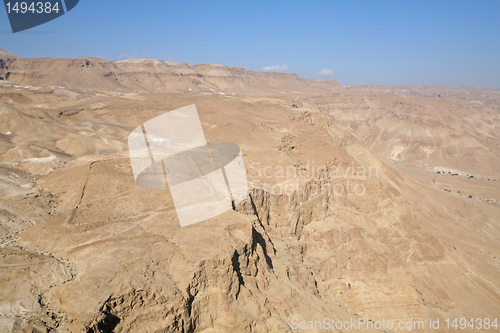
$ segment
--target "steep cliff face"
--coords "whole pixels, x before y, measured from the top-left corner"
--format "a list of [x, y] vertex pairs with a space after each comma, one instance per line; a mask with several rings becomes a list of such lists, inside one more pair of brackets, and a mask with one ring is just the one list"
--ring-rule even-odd
[[6, 50], [0, 49], [0, 80], [7, 80], [9, 79], [11, 74], [9, 70], [9, 69], [11, 65], [15, 60], [19, 58], [19, 57]]
[[[8, 70], [10, 73], [9, 80], [17, 84], [35, 86], [57, 86], [69, 88], [78, 88], [91, 90], [120, 91], [129, 91], [135, 87], [127, 87], [121, 84], [117, 78], [121, 72], [112, 62], [103, 59], [91, 58], [62, 59], [48, 58], [42, 58], [30, 59], [19, 58], [11, 62]], [[3, 75], [6, 74], [4, 69]]]
[[251, 228], [252, 235], [248, 244], [235, 248], [233, 253], [201, 262], [191, 276], [185, 276], [186, 289], [179, 289], [175, 284], [168, 288], [170, 276], [168, 272], [163, 271], [162, 267], [152, 265], [143, 273], [148, 282], [141, 287], [132, 284], [124, 287], [121, 293], [106, 300], [98, 314], [86, 327], [87, 331], [101, 332], [114, 329], [125, 332], [165, 330], [172, 332], [197, 332], [207, 330], [222, 332], [232, 332], [237, 331], [260, 332], [287, 331], [287, 324], [278, 319], [281, 311], [276, 312], [274, 306], [281, 306], [260, 293], [272, 292], [273, 285], [279, 284], [273, 272], [272, 260], [268, 253], [267, 245], [256, 229]]
[[[172, 283], [172, 271], [180, 262], [166, 269], [165, 262], [152, 262], [143, 269], [144, 280], [141, 286], [138, 280], [115, 289], [121, 290], [105, 301], [100, 308], [98, 313], [85, 327], [88, 332], [104, 332], [113, 330], [124, 332], [166, 330], [170, 332], [202, 332], [206, 331], [221, 332], [290, 332], [291, 318], [315, 318], [332, 317], [338, 320], [357, 320], [356, 316], [340, 304], [335, 304], [319, 290], [318, 272], [305, 261], [304, 241], [299, 241], [299, 232], [291, 232], [281, 235], [280, 228], [269, 224], [272, 219], [281, 220], [286, 223], [282, 227], [289, 230], [294, 221], [285, 221], [288, 216], [296, 216], [296, 206], [305, 206], [299, 210], [305, 214], [298, 218], [300, 225], [309, 225], [314, 217], [325, 218], [326, 211], [318, 207], [321, 198], [287, 198], [270, 195], [262, 190], [254, 190], [236, 210], [251, 217], [249, 224], [230, 224], [221, 237], [228, 239], [236, 237], [242, 240], [236, 247], [225, 247], [225, 254], [201, 261], [195, 267], [192, 274], [182, 274], [183, 283]], [[347, 285], [340, 281], [335, 288], [336, 292], [347, 290]], [[290, 204], [283, 211], [276, 208], [286, 201]], [[232, 212], [233, 222], [241, 218], [239, 213]], [[280, 250], [273, 243], [279, 244]]]
[[[489, 294], [489, 288], [476, 285], [483, 279], [458, 272], [465, 266], [479, 272], [486, 268], [484, 260], [473, 245], [460, 242], [446, 231], [446, 221], [431, 228], [421, 215], [410, 210], [413, 200], [407, 202], [402, 194], [377, 199], [384, 203], [374, 211], [367, 206], [352, 210], [340, 201], [325, 203], [325, 197], [310, 192], [313, 182], [292, 195], [276, 195], [256, 188], [235, 210], [252, 218], [250, 225], [231, 225], [225, 238], [237, 237], [244, 241], [222, 255], [201, 262], [183, 284], [167, 287], [172, 268], [165, 272], [158, 266], [149, 266], [144, 272], [150, 289], [145, 290], [129, 285], [122, 287], [121, 293], [103, 302], [100, 313], [86, 328], [90, 331], [105, 331], [112, 328], [124, 332], [153, 330], [167, 327], [170, 332], [235, 332], [291, 332], [291, 319], [308, 320], [327, 318], [342, 320], [365, 318], [374, 321], [388, 319], [396, 322], [402, 318], [421, 320], [459, 315], [472, 316], [478, 313], [469, 304], [479, 304], [489, 317], [495, 316], [495, 309], [486, 310], [485, 303], [495, 304], [495, 295]], [[434, 210], [433, 215], [443, 215], [433, 221], [438, 221], [450, 213], [445, 210]], [[470, 251], [480, 257], [472, 258], [462, 257]], [[421, 200], [430, 209], [436, 209], [426, 200]], [[449, 283], [450, 273], [458, 281]], [[469, 228], [459, 223], [456, 229]], [[462, 286], [456, 291], [456, 282]]]
[[[483, 278], [472, 278], [469, 274], [457, 273], [465, 267], [481, 271], [493, 269], [491, 260], [486, 253], [494, 249], [482, 250], [480, 238], [486, 235], [486, 230], [479, 238], [471, 237], [471, 243], [462, 241], [459, 237], [489, 214], [465, 223], [460, 217], [473, 207], [463, 207], [460, 212], [454, 211], [458, 202], [446, 204], [439, 208], [432, 203], [433, 199], [413, 198], [406, 193], [407, 189], [400, 192], [391, 184], [385, 190], [370, 194], [370, 198], [358, 199], [356, 204], [341, 198], [312, 195], [305, 190], [289, 196], [271, 194], [261, 190], [254, 190], [238, 210], [246, 214], [255, 215], [262, 224], [265, 237], [272, 244], [274, 273], [301, 288], [314, 287], [307, 290], [321, 302], [339, 304], [350, 314], [376, 321], [385, 318], [417, 318], [458, 316], [460, 314], [472, 316], [471, 302], [496, 304], [496, 296], [489, 295], [489, 287], [476, 287]], [[413, 190], [432, 198], [435, 194], [418, 185]], [[457, 280], [452, 284], [447, 276], [454, 276]], [[495, 310], [485, 310], [493, 317]], [[489, 301], [479, 301], [482, 296]], [[455, 282], [462, 286], [457, 290]], [[330, 308], [330, 313], [337, 313]]]

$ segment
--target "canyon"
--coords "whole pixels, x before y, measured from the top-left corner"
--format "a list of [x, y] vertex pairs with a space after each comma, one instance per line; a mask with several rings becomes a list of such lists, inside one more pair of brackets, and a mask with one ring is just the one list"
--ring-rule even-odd
[[[259, 332], [328, 331], [332, 329], [296, 330], [291, 321], [322, 321], [325, 317], [340, 321], [425, 321], [426, 332], [454, 332], [454, 328], [429, 329], [429, 320], [461, 318], [499, 318], [500, 306], [500, 90], [459, 87], [344, 86], [333, 80], [306, 80], [294, 74], [256, 72], [219, 65], [192, 65], [145, 59], [114, 61], [85, 57], [73, 59], [40, 58], [23, 59], [4, 51], [0, 52], [0, 270], [0, 331], [9, 332]], [[134, 128], [163, 113], [195, 103], [207, 142], [230, 142], [240, 145], [250, 186], [248, 196], [232, 210], [200, 223], [180, 228], [170, 191], [141, 189], [134, 183], [126, 139]], [[408, 332], [395, 327], [385, 332]], [[344, 172], [365, 169], [373, 173]], [[349, 328], [336, 331], [357, 332], [361, 330]], [[326, 172], [311, 172], [321, 166]], [[373, 332], [381, 330], [367, 328], [360, 331]], [[277, 172], [290, 169], [303, 172]]]

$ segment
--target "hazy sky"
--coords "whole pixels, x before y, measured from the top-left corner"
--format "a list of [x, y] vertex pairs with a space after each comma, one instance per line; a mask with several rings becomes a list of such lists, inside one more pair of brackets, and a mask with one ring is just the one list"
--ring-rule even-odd
[[306, 78], [324, 77], [336, 80], [343, 84], [439, 85], [487, 87], [500, 88], [500, 1], [450, 1], [432, 0], [385, 1], [381, 0], [354, 1], [182, 1], [80, 0], [79, 4], [70, 12], [53, 21], [26, 31], [12, 34], [5, 8], [0, 8], [0, 47], [23, 57], [67, 57], [90, 56], [116, 60], [131, 57], [149, 58], [193, 64], [208, 63], [240, 67], [252, 70], [269, 70], [294, 73]]

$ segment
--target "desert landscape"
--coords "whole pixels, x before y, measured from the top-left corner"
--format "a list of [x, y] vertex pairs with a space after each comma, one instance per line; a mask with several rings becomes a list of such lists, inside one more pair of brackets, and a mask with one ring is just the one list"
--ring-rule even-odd
[[[488, 318], [492, 323], [500, 317], [500, 89], [435, 86], [422, 87], [408, 86], [342, 85], [335, 80], [302, 78], [297, 75], [206, 64], [196, 65], [147, 59], [108, 60], [96, 58], [22, 58], [1, 49], [0, 56], [0, 332], [454, 332], [458, 329], [444, 325], [446, 320]], [[231, 142], [241, 147], [249, 188], [246, 198], [229, 211], [208, 220], [181, 228], [169, 190], [148, 190], [135, 185], [126, 140], [133, 129], [158, 115], [195, 104], [207, 142]], [[367, 321], [366, 326], [342, 328], [308, 327], [326, 318], [341, 322]], [[499, 328], [482, 326], [460, 332], [495, 332]], [[424, 327], [399, 329], [398, 323], [424, 323]], [[368, 327], [381, 322], [393, 321], [395, 327]], [[440, 327], [432, 330], [432, 322], [440, 320]]]

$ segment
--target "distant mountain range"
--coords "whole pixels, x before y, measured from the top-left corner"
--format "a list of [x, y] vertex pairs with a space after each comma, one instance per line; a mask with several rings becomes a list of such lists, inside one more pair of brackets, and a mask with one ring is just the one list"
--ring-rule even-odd
[[464, 99], [485, 101], [491, 108], [500, 109], [500, 89], [465, 87], [429, 86], [422, 87], [410, 86], [370, 85], [368, 84], [343, 86], [335, 80], [317, 79], [304, 79], [295, 74], [290, 74], [271, 72], [256, 72], [241, 68], [207, 64], [193, 65], [149, 59], [131, 59], [115, 61], [90, 57], [66, 58], [21, 58], [8, 51], [0, 49], [0, 79], [7, 79], [17, 84], [40, 86], [56, 86], [89, 90], [130, 92], [131, 91], [189, 93], [190, 94], [215, 94], [254, 95], [258, 96], [278, 94], [294, 94], [322, 95], [336, 93], [345, 93], [349, 91], [372, 93], [389, 93], [412, 97], [424, 97], [428, 98], [451, 97]]
[[2, 63], [0, 70], [0, 77], [11, 81], [17, 84], [41, 86], [58, 86], [68, 88], [78, 88], [88, 90], [104, 90], [128, 92], [133, 91], [158, 92], [234, 94], [252, 94], [257, 95], [305, 93], [310, 94], [323, 94], [343, 92], [346, 88], [337, 82], [325, 79], [311, 80], [301, 78], [295, 74], [250, 71], [240, 68], [206, 64], [189, 66], [185, 63], [164, 62], [159, 60], [135, 59], [116, 61], [87, 57], [80, 57], [75, 59], [63, 58], [20, 58], [7, 51], [0, 50], [0, 57]]

